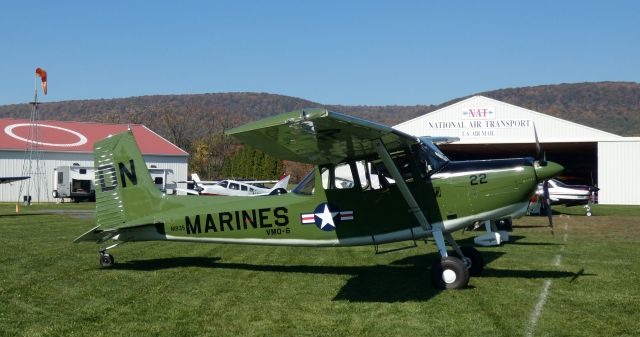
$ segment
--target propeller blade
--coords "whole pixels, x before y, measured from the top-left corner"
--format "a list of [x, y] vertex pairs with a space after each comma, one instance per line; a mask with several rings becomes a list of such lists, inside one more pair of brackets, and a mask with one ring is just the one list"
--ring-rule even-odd
[[549, 185], [548, 180], [545, 180], [543, 184], [543, 191], [545, 206], [546, 211], [552, 235], [554, 235], [553, 219], [552, 215], [551, 202], [549, 192]]
[[537, 133], [537, 130], [534, 122], [533, 126], [535, 139], [536, 147], [536, 157], [535, 155], [536, 160], [540, 160], [542, 157], [542, 150]]
[[533, 123], [534, 134], [535, 138], [536, 146], [536, 153], [535, 158], [541, 166], [546, 166], [547, 161], [546, 160], [546, 153], [542, 148], [537, 134], [537, 130], [535, 126], [535, 123]]

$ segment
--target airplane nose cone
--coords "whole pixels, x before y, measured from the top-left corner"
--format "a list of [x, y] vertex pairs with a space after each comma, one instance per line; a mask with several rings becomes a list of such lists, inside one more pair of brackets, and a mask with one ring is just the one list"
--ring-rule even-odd
[[542, 182], [546, 180], [550, 179], [560, 174], [564, 170], [563, 166], [554, 162], [549, 161], [543, 166], [536, 163], [535, 166], [535, 170], [538, 182]]

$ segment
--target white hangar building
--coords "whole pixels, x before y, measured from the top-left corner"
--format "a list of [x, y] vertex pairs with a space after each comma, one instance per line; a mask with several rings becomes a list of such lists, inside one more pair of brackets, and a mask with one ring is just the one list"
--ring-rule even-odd
[[535, 156], [535, 143], [534, 124], [540, 142], [548, 160], [561, 164], [566, 168], [561, 177], [570, 182], [589, 184], [593, 181], [599, 187], [598, 202], [602, 204], [640, 205], [640, 137], [624, 137], [482, 96], [475, 96], [438, 110], [394, 126], [401, 131], [418, 136], [458, 137], [461, 141], [441, 146], [444, 152], [453, 160], [482, 159]]
[[[187, 181], [188, 153], [178, 147], [143, 125], [135, 125], [53, 121], [38, 121], [37, 128], [33, 128], [29, 120], [17, 119], [0, 119], [0, 177], [31, 176], [27, 186], [27, 180], [18, 181], [0, 185], [0, 202], [22, 202], [25, 195], [31, 195], [31, 202], [53, 202], [52, 192], [53, 188], [54, 167], [75, 165], [93, 167], [93, 147], [94, 143], [110, 135], [119, 133], [131, 128], [148, 167], [173, 170], [175, 181]], [[31, 162], [31, 171], [28, 170], [29, 144], [38, 151], [39, 156], [33, 155]], [[41, 172], [38, 179], [34, 178], [36, 172]]]

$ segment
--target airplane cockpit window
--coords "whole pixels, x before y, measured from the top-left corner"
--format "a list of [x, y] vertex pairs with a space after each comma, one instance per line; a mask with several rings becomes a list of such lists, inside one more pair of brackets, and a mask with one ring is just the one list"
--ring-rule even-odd
[[241, 185], [240, 186], [242, 191], [246, 191], [248, 190], [248, 186], [243, 184]]
[[228, 181], [224, 180], [216, 184], [223, 187], [226, 188], [228, 187]]
[[322, 169], [322, 181], [324, 189], [349, 189], [355, 187], [355, 179], [354, 181], [351, 165], [346, 163], [338, 165], [334, 167], [326, 167]]
[[239, 184], [231, 182], [229, 184], [229, 189], [235, 190], [239, 190]]

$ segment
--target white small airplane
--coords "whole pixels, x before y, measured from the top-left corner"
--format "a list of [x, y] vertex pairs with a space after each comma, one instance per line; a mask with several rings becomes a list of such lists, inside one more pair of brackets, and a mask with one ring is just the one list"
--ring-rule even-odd
[[[568, 185], [557, 179], [550, 179], [548, 182], [549, 200], [551, 205], [555, 205], [576, 206], [581, 205], [585, 207], [587, 217], [592, 215], [592, 206], [595, 195], [599, 189], [597, 186], [581, 185]], [[544, 197], [543, 190], [543, 184], [539, 184], [536, 195], [540, 197]]]
[[[185, 190], [189, 194], [226, 196], [257, 196], [281, 194], [287, 193], [287, 187], [290, 179], [290, 175], [286, 175], [277, 181], [266, 180], [258, 181], [239, 181], [227, 179], [219, 181], [201, 181], [197, 173], [193, 173], [192, 177], [195, 187], [194, 189]], [[275, 185], [271, 188], [257, 186], [256, 184], [272, 183], [275, 182]]]

